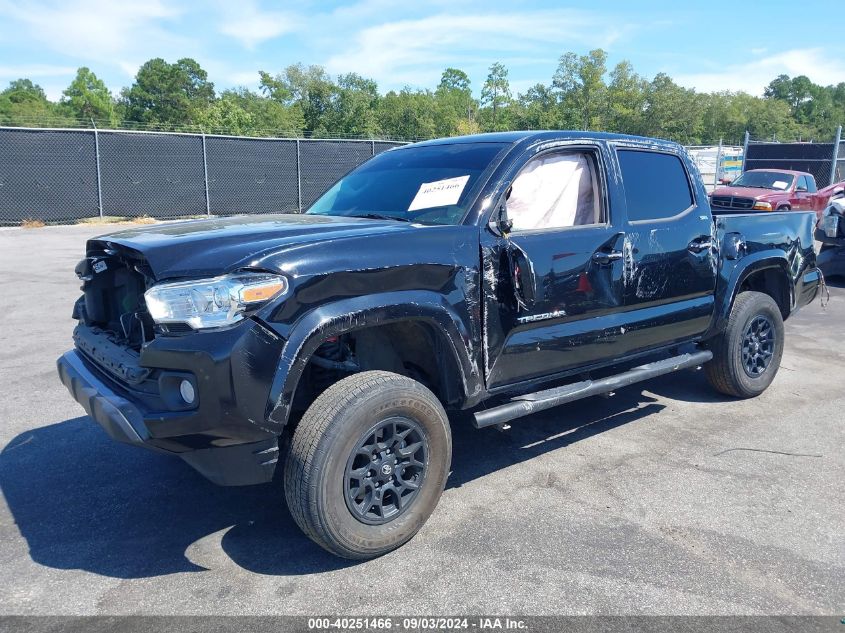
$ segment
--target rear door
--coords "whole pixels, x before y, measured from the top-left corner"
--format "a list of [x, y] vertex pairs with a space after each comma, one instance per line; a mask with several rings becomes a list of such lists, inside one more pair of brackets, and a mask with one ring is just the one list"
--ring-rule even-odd
[[655, 149], [620, 144], [615, 148], [625, 197], [626, 214], [624, 251], [623, 302], [626, 315], [624, 351], [630, 352], [656, 348], [694, 337], [707, 329], [713, 310], [718, 261], [712, 238], [713, 224], [705, 193], [699, 180], [692, 177], [695, 172], [686, 155], [671, 149]]

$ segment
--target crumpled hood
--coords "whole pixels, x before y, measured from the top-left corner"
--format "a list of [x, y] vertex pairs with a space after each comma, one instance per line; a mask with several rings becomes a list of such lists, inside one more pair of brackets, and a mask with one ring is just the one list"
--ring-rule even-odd
[[215, 276], [244, 267], [273, 268], [271, 255], [276, 255], [285, 250], [311, 243], [330, 241], [352, 237], [363, 237], [414, 231], [419, 226], [397, 221], [294, 214], [243, 216], [160, 224], [126, 230], [98, 237], [91, 241], [89, 248], [112, 244], [137, 251], [146, 259], [156, 279]]
[[717, 196], [731, 196], [752, 198], [756, 200], [761, 200], [771, 196], [782, 196], [789, 193], [786, 191], [779, 191], [759, 188], [743, 187], [721, 187], [714, 190], [712, 195]]

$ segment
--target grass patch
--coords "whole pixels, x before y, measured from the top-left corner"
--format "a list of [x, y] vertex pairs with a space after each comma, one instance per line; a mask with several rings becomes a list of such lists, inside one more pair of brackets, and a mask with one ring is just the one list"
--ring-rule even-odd
[[77, 220], [77, 224], [94, 225], [127, 224], [153, 224], [157, 222], [157, 220], [146, 215], [134, 217], [118, 216], [106, 216], [100, 217], [84, 218]]
[[41, 228], [45, 226], [45, 221], [38, 219], [34, 219], [26, 219], [21, 222], [21, 227], [26, 229], [30, 229]]
[[143, 215], [130, 219], [129, 222], [135, 224], [154, 224], [158, 222], [155, 218], [150, 217], [146, 215]]

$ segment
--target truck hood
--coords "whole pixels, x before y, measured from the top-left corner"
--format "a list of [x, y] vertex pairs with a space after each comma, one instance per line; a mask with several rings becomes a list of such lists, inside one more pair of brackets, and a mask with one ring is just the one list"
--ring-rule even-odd
[[742, 187], [721, 187], [713, 190], [712, 195], [721, 196], [731, 196], [752, 198], [756, 200], [764, 200], [771, 197], [776, 197], [785, 195], [789, 193], [788, 191], [778, 191], [760, 188]]
[[215, 276], [246, 267], [275, 269], [271, 262], [279, 260], [271, 256], [306, 244], [339, 240], [354, 237], [376, 236], [419, 230], [423, 226], [397, 221], [331, 216], [282, 214], [278, 215], [243, 216], [160, 224], [122, 231], [92, 239], [88, 249], [123, 247], [142, 255], [157, 280], [170, 278]]

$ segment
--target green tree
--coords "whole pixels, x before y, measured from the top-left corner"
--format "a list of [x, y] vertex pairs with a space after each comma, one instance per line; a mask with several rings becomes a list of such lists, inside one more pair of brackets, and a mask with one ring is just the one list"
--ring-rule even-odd
[[69, 115], [79, 119], [91, 119], [102, 121], [111, 126], [115, 126], [118, 121], [113, 97], [103, 81], [98, 78], [88, 67], [80, 67], [77, 72], [76, 76], [69, 86], [63, 92], [62, 104]]
[[122, 99], [125, 111], [125, 119], [162, 126], [176, 126], [197, 123], [198, 113], [211, 105], [215, 97], [213, 83], [208, 81], [207, 74], [194, 59], [182, 58], [172, 65], [161, 58], [154, 58], [141, 66], [131, 87], [123, 90]]
[[507, 69], [501, 62], [496, 62], [490, 66], [488, 75], [481, 92], [481, 104], [489, 110], [489, 118], [485, 127], [491, 131], [504, 130], [508, 129], [507, 114], [506, 110], [512, 99]]
[[332, 103], [336, 96], [338, 88], [323, 67], [315, 65], [306, 66], [301, 63], [289, 66], [281, 73], [273, 76], [263, 70], [259, 72], [262, 92], [280, 103], [300, 108], [306, 129], [311, 132], [324, 129], [322, 125], [323, 119], [332, 109]]
[[289, 137], [294, 136], [302, 136], [305, 125], [301, 110], [298, 106], [288, 106], [275, 100], [244, 88], [224, 91], [220, 98], [234, 102], [251, 117], [251, 126], [242, 133], [246, 135], [277, 136]]
[[436, 132], [435, 109], [435, 97], [430, 91], [412, 90], [408, 87], [398, 92], [394, 91], [389, 92], [379, 101], [378, 116], [382, 131], [388, 138], [407, 139], [432, 138]]
[[643, 133], [649, 136], [663, 137], [683, 143], [692, 144], [701, 142], [703, 120], [701, 115], [703, 110], [701, 102], [694, 90], [687, 89], [677, 85], [666, 73], [659, 73], [647, 87], [645, 103]]
[[561, 111], [561, 122], [567, 127], [574, 127], [580, 129], [599, 129], [604, 127], [607, 102], [607, 87], [604, 82], [604, 76], [607, 71], [606, 64], [607, 54], [601, 49], [596, 49], [581, 57], [569, 52], [561, 56], [553, 81]]
[[450, 67], [443, 71], [437, 90], [449, 93], [454, 91], [466, 95], [471, 94], [471, 83], [469, 77], [463, 70]]
[[47, 98], [42, 86], [33, 83], [30, 79], [22, 78], [10, 82], [8, 87], [1, 93], [12, 103], [47, 103]]
[[54, 104], [48, 100], [44, 91], [38, 84], [33, 83], [30, 79], [22, 78], [10, 82], [9, 86], [0, 93], [0, 124], [20, 126], [72, 126], [75, 122], [64, 117]]
[[466, 134], [470, 130], [477, 130], [478, 126], [476, 120], [477, 104], [472, 95], [470, 79], [464, 71], [453, 68], [446, 68], [442, 74], [440, 82], [435, 92], [436, 111], [436, 129], [435, 133], [439, 136], [449, 136], [457, 134]]
[[610, 80], [607, 90], [607, 103], [606, 126], [609, 131], [632, 134], [641, 134], [643, 127], [643, 117], [646, 100], [646, 93], [648, 82], [634, 72], [632, 65], [627, 60], [618, 63], [610, 73]]
[[513, 117], [515, 127], [534, 130], [551, 129], [559, 127], [559, 114], [557, 106], [557, 98], [553, 89], [539, 82], [527, 90], [525, 94], [520, 94], [517, 99], [516, 110]]
[[319, 124], [314, 128], [317, 133], [325, 135], [340, 135], [352, 137], [377, 135], [380, 130], [377, 114], [378, 105], [381, 98], [375, 81], [363, 77], [355, 73], [338, 76], [328, 110], [324, 114]]
[[196, 123], [204, 132], [233, 135], [250, 135], [254, 133], [255, 127], [255, 119], [238, 101], [237, 95], [230, 93], [224, 93], [219, 99], [215, 100], [212, 104], [196, 113]]

